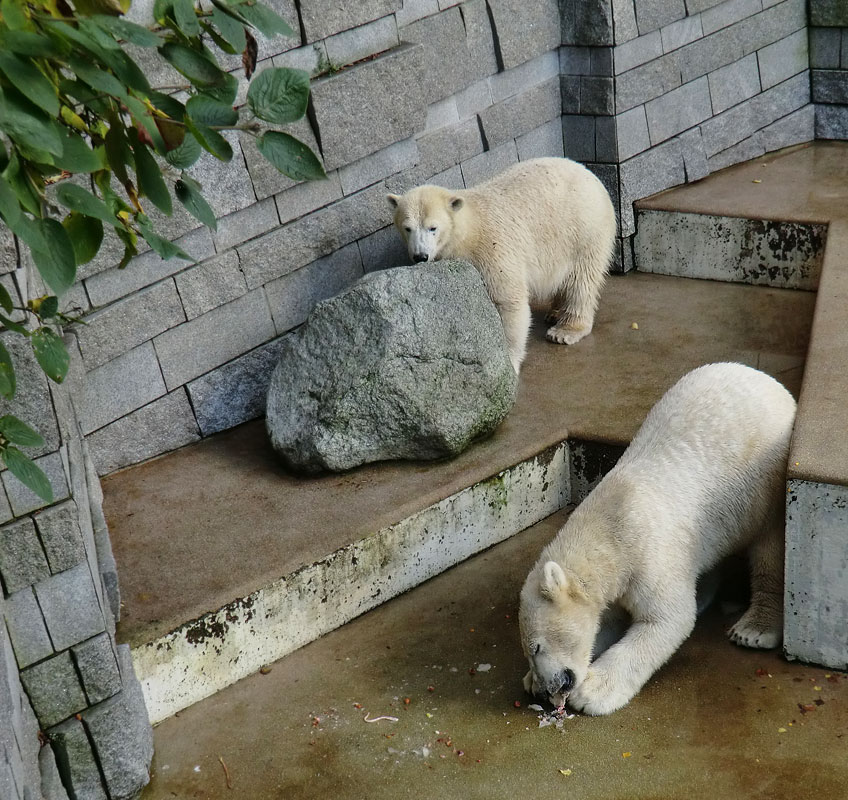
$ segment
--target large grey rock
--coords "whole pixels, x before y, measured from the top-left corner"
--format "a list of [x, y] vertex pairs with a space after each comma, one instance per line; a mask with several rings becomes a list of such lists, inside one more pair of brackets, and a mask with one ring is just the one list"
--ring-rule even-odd
[[468, 262], [444, 261], [425, 266], [403, 267], [369, 274], [343, 293], [318, 305], [302, 328], [286, 338], [270, 384], [267, 405], [267, 427], [273, 446], [289, 466], [300, 471], [343, 470], [368, 462], [390, 459], [432, 459], [458, 454], [474, 440], [491, 433], [513, 406], [518, 382], [508, 358], [501, 321], [476, 270]]

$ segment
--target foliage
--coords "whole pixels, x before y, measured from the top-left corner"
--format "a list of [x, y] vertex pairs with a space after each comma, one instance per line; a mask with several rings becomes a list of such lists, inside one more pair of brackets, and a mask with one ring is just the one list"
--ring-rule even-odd
[[[230, 144], [220, 131], [236, 129], [256, 137], [259, 151], [280, 171], [299, 181], [325, 178], [320, 161], [308, 147], [286, 132], [265, 129], [259, 120], [276, 125], [291, 123], [305, 115], [309, 91], [309, 74], [300, 70], [273, 67], [261, 72], [250, 83], [245, 107], [235, 107], [238, 80], [219, 65], [215, 51], [240, 56], [248, 80], [254, 72], [257, 52], [254, 30], [266, 36], [295, 35], [286, 22], [257, 0], [212, 0], [201, 8], [188, 0], [155, 0], [150, 28], [125, 19], [131, 0], [0, 0], [0, 218], [27, 248], [49, 293], [16, 307], [9, 292], [0, 284], [0, 328], [28, 338], [37, 362], [51, 380], [62, 383], [70, 361], [61, 336], [61, 325], [74, 319], [59, 312], [59, 296], [74, 284], [77, 267], [93, 259], [102, 245], [105, 226], [111, 226], [124, 247], [121, 268], [138, 252], [139, 236], [161, 257], [192, 260], [182, 249], [156, 233], [145, 208], [149, 204], [168, 216], [173, 212], [173, 196], [200, 222], [215, 229], [215, 216], [198, 182], [186, 173], [205, 150], [224, 162], [233, 157]], [[0, 416], [0, 457], [14, 475], [47, 502], [53, 500], [49, 483], [43, 472], [15, 446], [36, 447], [44, 443], [37, 432], [13, 415]], [[132, 53], [155, 49], [186, 81], [182, 86], [152, 87]], [[12, 400], [16, 386], [14, 366], [7, 348], [0, 341], [0, 395]]]

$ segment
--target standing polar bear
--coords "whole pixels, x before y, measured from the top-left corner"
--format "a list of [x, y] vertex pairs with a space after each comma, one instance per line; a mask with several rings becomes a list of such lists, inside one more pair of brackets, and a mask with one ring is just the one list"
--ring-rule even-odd
[[[673, 654], [694, 628], [696, 613], [696, 580], [730, 553], [747, 548], [751, 564], [751, 600], [749, 608], [727, 634], [737, 644], [761, 648], [776, 647], [782, 639], [785, 473], [796, 405], [789, 392], [769, 376], [741, 364], [723, 363], [702, 366], [683, 377], [654, 407], [619, 462], [577, 508], [534, 566], [521, 590], [519, 619], [522, 646], [531, 668], [524, 680], [526, 690], [561, 707], [567, 699], [572, 708], [593, 715], [608, 714], [626, 705], [652, 675]], [[605, 607], [622, 606], [633, 620], [623, 638], [592, 662], [593, 646]]]
[[517, 373], [525, 356], [531, 318], [530, 303], [550, 304], [548, 340], [563, 344], [574, 344], [591, 332], [600, 292], [612, 257], [616, 231], [615, 215], [608, 193], [598, 179], [582, 165], [564, 158], [541, 158], [520, 163], [473, 189], [453, 191], [433, 185], [420, 186], [401, 196], [388, 194], [389, 203], [395, 208], [394, 221], [407, 244], [411, 259], [418, 262], [448, 258], [469, 260], [478, 270], [501, 317], [511, 361]]

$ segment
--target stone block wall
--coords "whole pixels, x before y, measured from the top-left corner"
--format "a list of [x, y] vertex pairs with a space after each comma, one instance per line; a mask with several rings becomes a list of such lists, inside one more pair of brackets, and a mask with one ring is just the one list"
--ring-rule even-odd
[[[33, 454], [50, 479], [55, 501], [47, 505], [4, 469], [0, 486], [0, 796], [4, 799], [133, 798], [147, 781], [153, 740], [142, 695], [126, 646], [116, 646], [114, 633], [120, 606], [115, 567], [101, 505], [100, 484], [77, 420], [69, 386], [48, 385], [20, 336], [4, 333], [1, 338], [17, 365], [18, 391], [14, 408], [6, 401], [0, 402], [0, 413], [11, 411], [38, 426], [46, 443]], [[68, 378], [71, 385], [83, 378], [79, 363]], [[10, 285], [27, 284], [20, 273]]]
[[810, 24], [809, 33], [812, 100], [815, 104], [815, 134], [817, 139], [848, 139], [848, 4], [842, 0], [810, 0]]

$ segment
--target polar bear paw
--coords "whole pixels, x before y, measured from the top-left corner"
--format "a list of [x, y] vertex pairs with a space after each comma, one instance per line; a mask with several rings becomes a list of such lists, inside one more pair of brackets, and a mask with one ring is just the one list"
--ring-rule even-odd
[[576, 710], [588, 715], [596, 716], [609, 714], [621, 708], [631, 700], [634, 693], [616, 682], [606, 670], [590, 668], [585, 678], [568, 696], [568, 704]]
[[584, 338], [591, 332], [591, 328], [583, 326], [577, 327], [573, 325], [558, 322], [547, 330], [546, 337], [549, 341], [560, 344], [572, 345], [578, 342]]
[[777, 647], [782, 641], [782, 620], [776, 619], [765, 621], [755, 608], [747, 611], [736, 624], [731, 627], [727, 634], [731, 641], [741, 646], [762, 649], [771, 649]]

